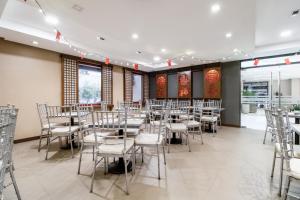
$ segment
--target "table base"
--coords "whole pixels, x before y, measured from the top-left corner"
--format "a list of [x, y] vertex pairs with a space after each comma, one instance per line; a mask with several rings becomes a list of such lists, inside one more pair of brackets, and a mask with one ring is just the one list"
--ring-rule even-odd
[[[125, 174], [125, 169], [124, 162], [123, 158], [119, 158], [119, 161], [114, 162], [109, 164], [108, 167], [108, 172], [112, 174]], [[131, 172], [132, 170], [132, 162], [129, 162], [128, 166], [127, 167], [127, 172]]]

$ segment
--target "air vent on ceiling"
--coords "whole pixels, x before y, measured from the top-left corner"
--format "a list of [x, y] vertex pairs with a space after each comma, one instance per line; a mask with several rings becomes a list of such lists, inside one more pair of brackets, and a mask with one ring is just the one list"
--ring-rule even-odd
[[299, 9], [296, 9], [298, 10], [294, 10], [292, 13], [292, 16], [297, 16], [299, 13]]
[[79, 12], [81, 12], [83, 9], [83, 7], [79, 6], [81, 5], [75, 4], [72, 6], [73, 9]]

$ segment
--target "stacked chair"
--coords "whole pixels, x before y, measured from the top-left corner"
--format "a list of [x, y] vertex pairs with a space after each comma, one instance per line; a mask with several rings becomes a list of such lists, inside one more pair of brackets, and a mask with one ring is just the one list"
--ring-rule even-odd
[[[300, 159], [294, 149], [293, 146], [294, 141], [293, 140], [293, 134], [291, 133], [289, 128], [286, 127], [287, 123], [285, 123], [284, 119], [284, 115], [283, 111], [279, 109], [280, 110], [276, 111], [275, 117], [276, 123], [276, 136], [280, 147], [282, 160], [285, 162], [286, 166], [286, 184], [284, 187], [283, 193], [283, 197], [282, 199], [286, 200], [288, 195], [289, 195], [289, 190], [291, 181], [299, 181], [300, 179]], [[281, 176], [283, 172], [283, 164], [282, 162], [281, 169]], [[281, 183], [282, 185], [281, 181], [279, 187], [280, 187], [279, 196], [281, 193]]]
[[13, 146], [17, 116], [18, 112], [18, 109], [14, 108], [14, 106], [1, 106], [0, 109], [0, 198], [3, 199], [3, 190], [7, 187], [4, 185], [5, 179], [6, 172], [7, 173], [11, 174], [10, 175], [11, 180], [15, 190], [18, 200], [21, 200], [20, 192], [19, 192], [14, 175], [14, 168], [12, 156]]

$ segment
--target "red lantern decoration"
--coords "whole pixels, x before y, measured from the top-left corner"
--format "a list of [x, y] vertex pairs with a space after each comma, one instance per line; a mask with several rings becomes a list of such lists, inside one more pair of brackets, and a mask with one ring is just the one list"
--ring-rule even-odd
[[291, 63], [291, 62], [289, 58], [285, 58], [284, 61], [286, 65], [292, 64]]
[[171, 59], [168, 59], [167, 63], [170, 68], [172, 66], [172, 62]]
[[138, 64], [134, 64], [134, 70], [138, 70]]
[[80, 55], [81, 61], [84, 57], [84, 54], [82, 53], [80, 53]]
[[254, 61], [254, 65], [257, 66], [259, 63], [259, 59], [255, 59]]
[[56, 34], [56, 41], [58, 41], [59, 42], [61, 38], [61, 34], [57, 29]]
[[105, 63], [106, 65], [110, 64], [110, 60], [107, 56], [105, 59]]

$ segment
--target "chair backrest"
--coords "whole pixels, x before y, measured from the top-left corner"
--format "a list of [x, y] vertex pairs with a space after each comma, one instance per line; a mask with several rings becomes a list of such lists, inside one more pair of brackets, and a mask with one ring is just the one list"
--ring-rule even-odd
[[18, 110], [14, 108], [6, 108], [2, 107], [0, 110], [0, 158], [1, 162], [0, 169], [0, 198], [2, 195], [2, 191], [3, 193], [5, 175], [8, 165], [12, 165], [12, 151], [14, 135]]
[[71, 118], [77, 116], [77, 106], [75, 111], [74, 112], [74, 107], [70, 106], [52, 106], [46, 105], [47, 120], [48, 126], [50, 129], [51, 131], [52, 123], [53, 122], [57, 122], [62, 123], [60, 122], [67, 123], [69, 126], [69, 130], [71, 130]]
[[290, 139], [288, 135], [289, 135], [284, 122], [284, 118], [282, 110], [278, 109], [278, 110], [275, 115], [276, 125], [276, 129], [277, 135], [279, 142], [281, 148], [282, 154], [286, 162], [287, 171], [288, 170], [290, 170], [290, 158], [291, 158], [293, 154], [292, 150], [289, 146], [290, 142], [291, 143]]
[[93, 112], [94, 109], [92, 105], [78, 105], [77, 108], [77, 116], [76, 116], [78, 120], [78, 125], [82, 128], [86, 125], [90, 125], [92, 124], [92, 120], [91, 116]]
[[271, 109], [265, 109], [265, 113], [267, 126], [273, 129], [274, 129], [275, 125], [274, 123], [273, 112]]
[[199, 106], [194, 106], [193, 109], [193, 118], [196, 122], [197, 121], [201, 123], [202, 116], [203, 114], [203, 110], [201, 105]]
[[101, 111], [108, 111], [108, 104], [110, 104], [106, 101], [102, 101], [100, 105], [101, 105]]
[[46, 104], [42, 104], [36, 103], [38, 114], [40, 122], [40, 123], [42, 130], [45, 126], [46, 125], [48, 124], [47, 115], [47, 107], [46, 109], [47, 105]]

